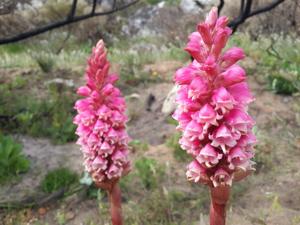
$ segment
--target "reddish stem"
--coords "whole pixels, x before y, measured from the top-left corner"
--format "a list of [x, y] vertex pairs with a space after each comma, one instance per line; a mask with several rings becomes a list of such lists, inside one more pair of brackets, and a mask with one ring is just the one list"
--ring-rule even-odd
[[118, 181], [117, 183], [116, 181], [108, 191], [109, 198], [110, 202], [110, 211], [111, 215], [112, 225], [123, 225], [122, 215], [121, 202], [121, 192]]
[[226, 221], [226, 205], [229, 199], [230, 192], [230, 188], [227, 186], [222, 186], [218, 187], [214, 187], [210, 189], [211, 193], [211, 197], [210, 214], [210, 225], [225, 225]]

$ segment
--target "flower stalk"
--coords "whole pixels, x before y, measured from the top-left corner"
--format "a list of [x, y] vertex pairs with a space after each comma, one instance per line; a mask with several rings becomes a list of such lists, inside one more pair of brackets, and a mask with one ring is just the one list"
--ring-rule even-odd
[[111, 189], [107, 191], [108, 193], [109, 198], [110, 202], [110, 211], [111, 215], [112, 225], [123, 225], [122, 215], [121, 200], [121, 192], [119, 184], [119, 182], [117, 182], [113, 184]]
[[210, 189], [211, 202], [210, 207], [210, 225], [225, 225], [226, 219], [226, 206], [229, 199], [230, 193], [230, 188], [229, 186], [225, 186], [223, 187], [216, 187], [218, 188], [212, 187]]
[[77, 143], [81, 146], [81, 150], [83, 154], [85, 170], [90, 174], [97, 187], [106, 190], [109, 196], [111, 217], [113, 225], [122, 225], [121, 192], [119, 185], [119, 179], [129, 173], [130, 169], [130, 162], [128, 158], [128, 145], [129, 137], [126, 131], [126, 124], [127, 118], [125, 114], [126, 105], [125, 100], [121, 94], [120, 90], [114, 86], [119, 77], [115, 74], [109, 74], [109, 69], [110, 65], [107, 56], [106, 50], [104, 46], [104, 42], [101, 39], [94, 48], [90, 57], [88, 60], [88, 64], [85, 75], [86, 77], [86, 84], [78, 88], [77, 93], [84, 98], [77, 100], [74, 107], [78, 113], [74, 118], [74, 122], [77, 126], [76, 133], [79, 137]]
[[237, 63], [245, 57], [244, 51], [240, 48], [234, 47], [224, 50], [232, 31], [228, 26], [228, 18], [224, 16], [218, 17], [217, 8], [213, 7], [203, 22], [198, 23], [196, 31], [190, 34], [188, 43], [185, 49], [194, 59], [190, 64], [176, 71], [174, 78], [175, 83], [178, 87], [176, 99], [177, 108], [172, 117], [178, 121], [177, 129], [183, 133], [179, 143], [184, 150], [193, 157], [193, 161], [188, 165], [186, 175], [188, 180], [197, 183], [201, 183], [210, 186], [211, 197], [210, 220], [212, 225], [224, 225], [226, 217], [226, 205], [229, 199], [230, 188], [233, 182], [241, 180], [253, 171], [254, 144], [257, 142], [252, 130], [255, 122], [248, 113], [248, 105], [254, 100], [246, 81], [246, 71]]

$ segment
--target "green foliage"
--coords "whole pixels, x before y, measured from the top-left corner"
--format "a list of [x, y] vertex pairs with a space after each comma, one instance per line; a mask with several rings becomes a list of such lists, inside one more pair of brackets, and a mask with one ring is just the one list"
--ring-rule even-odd
[[134, 151], [147, 151], [149, 148], [148, 144], [139, 140], [135, 139], [136, 140], [132, 140], [129, 144], [129, 145], [133, 150]]
[[24, 44], [20, 43], [14, 43], [10, 44], [4, 45], [0, 47], [0, 51], [1, 53], [4, 52], [12, 54], [22, 53], [21, 52], [25, 51], [26, 48]]
[[250, 36], [246, 34], [235, 34], [230, 42], [230, 46], [237, 46], [241, 47], [245, 50], [246, 54], [254, 63], [248, 64], [247, 60], [244, 61], [248, 71], [252, 72], [258, 78], [266, 82], [270, 90], [271, 90], [278, 94], [290, 95], [300, 91], [300, 41], [296, 38], [287, 36], [286, 38], [275, 34], [267, 37], [261, 36], [256, 41], [252, 40]]
[[41, 52], [40, 54], [33, 55], [33, 57], [40, 68], [43, 72], [47, 73], [52, 71], [54, 67], [55, 63], [55, 61], [52, 55], [45, 53]]
[[[287, 79], [279, 75], [277, 76], [269, 76], [269, 85], [270, 89], [276, 93], [276, 94], [291, 95], [299, 91], [296, 87], [294, 82]], [[299, 81], [297, 82], [300, 82], [300, 78]]]
[[147, 3], [153, 5], [154, 5], [158, 3], [162, 1], [160, 0], [146, 0]]
[[149, 159], [149, 158], [142, 157], [135, 162], [135, 167], [137, 171], [137, 175], [138, 175], [141, 181], [146, 189], [152, 189], [157, 187], [162, 178], [164, 174], [164, 170], [162, 166], [157, 163], [158, 162], [153, 159]]
[[5, 136], [0, 134], [0, 183], [1, 183], [5, 182], [14, 177], [20, 174], [28, 171], [30, 165], [29, 161], [23, 154], [21, 145], [15, 142], [12, 137], [8, 136]]
[[177, 132], [168, 138], [166, 143], [169, 148], [173, 149], [173, 154], [176, 160], [180, 161], [185, 162], [189, 161], [191, 159], [189, 155], [180, 147], [179, 143], [178, 143], [181, 136], [182, 135], [178, 132]]
[[41, 187], [43, 191], [47, 193], [51, 193], [56, 191], [62, 188], [68, 189], [70, 186], [78, 181], [78, 177], [76, 173], [73, 172], [66, 168], [59, 168], [49, 172], [44, 178], [41, 183]]
[[74, 112], [73, 108], [75, 96], [68, 93], [68, 91], [62, 91], [58, 86], [49, 90], [49, 96], [46, 100], [35, 97], [31, 95], [20, 95], [12, 85], [0, 85], [0, 103], [3, 107], [0, 108], [0, 115], [5, 115], [10, 119], [2, 125], [2, 129], [13, 132], [23, 133], [39, 137], [49, 137], [56, 143], [65, 143], [76, 139], [75, 130], [75, 126], [72, 121], [75, 112]]

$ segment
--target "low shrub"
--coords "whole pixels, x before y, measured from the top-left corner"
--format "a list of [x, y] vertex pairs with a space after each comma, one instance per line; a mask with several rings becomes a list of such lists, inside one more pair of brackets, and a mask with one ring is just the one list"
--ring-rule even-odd
[[66, 168], [59, 168], [51, 171], [45, 176], [41, 183], [41, 187], [43, 191], [47, 193], [51, 193], [56, 191], [62, 188], [68, 189], [71, 185], [77, 182], [78, 178], [77, 174], [73, 172]]
[[30, 163], [28, 159], [26, 158], [22, 152], [22, 146], [19, 144], [15, 142], [13, 138], [9, 136], [5, 136], [0, 134], [0, 183], [3, 183], [17, 176], [21, 173], [27, 172], [29, 169]]

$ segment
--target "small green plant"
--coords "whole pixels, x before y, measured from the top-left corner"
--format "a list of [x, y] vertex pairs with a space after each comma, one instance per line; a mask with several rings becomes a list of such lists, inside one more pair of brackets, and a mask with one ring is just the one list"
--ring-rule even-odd
[[133, 151], [147, 151], [149, 148], [148, 144], [139, 140], [135, 139], [136, 140], [132, 140], [129, 144], [130, 147], [132, 147]]
[[276, 94], [291, 95], [299, 91], [296, 87], [294, 82], [287, 79], [279, 75], [275, 76], [269, 76], [269, 86], [273, 92], [274, 91]]
[[30, 165], [29, 161], [23, 154], [21, 150], [22, 150], [22, 146], [14, 141], [12, 137], [8, 136], [5, 136], [0, 134], [0, 183], [1, 183], [5, 182], [14, 177], [20, 174], [28, 171]]
[[43, 72], [47, 73], [53, 70], [55, 63], [55, 61], [51, 54], [46, 53], [42, 52], [42, 53], [33, 56], [33, 57], [40, 68]]
[[179, 143], [178, 143], [181, 136], [179, 132], [177, 132], [168, 138], [166, 143], [169, 148], [173, 149], [173, 154], [176, 160], [184, 162], [186, 162], [191, 159], [189, 155], [180, 147]]
[[[47, 137], [51, 139], [56, 143], [62, 144], [76, 139], [75, 130], [75, 126], [72, 121], [74, 116], [74, 108], [73, 110], [75, 95], [67, 90], [56, 87], [49, 88], [49, 94], [46, 99], [40, 99], [28, 93], [23, 94], [25, 90], [19, 90], [20, 84], [16, 87], [9, 83], [0, 85], [0, 105], [2, 106], [0, 109], [0, 114], [8, 118], [4, 120], [0, 120], [0, 126], [6, 131], [11, 132], [22, 133], [38, 137]], [[24, 86], [24, 81], [20, 83]]]
[[59, 225], [63, 225], [66, 224], [66, 217], [64, 212], [59, 211], [57, 212], [55, 217], [57, 222]]
[[56, 191], [62, 188], [68, 189], [71, 185], [77, 182], [78, 178], [77, 174], [73, 172], [66, 168], [59, 168], [51, 171], [45, 176], [41, 183], [41, 187], [43, 191], [47, 193], [51, 193]]
[[157, 187], [164, 174], [164, 170], [162, 166], [158, 164], [156, 160], [143, 157], [142, 157], [135, 162], [135, 167], [137, 171], [137, 173], [143, 185], [146, 189], [152, 189]]

